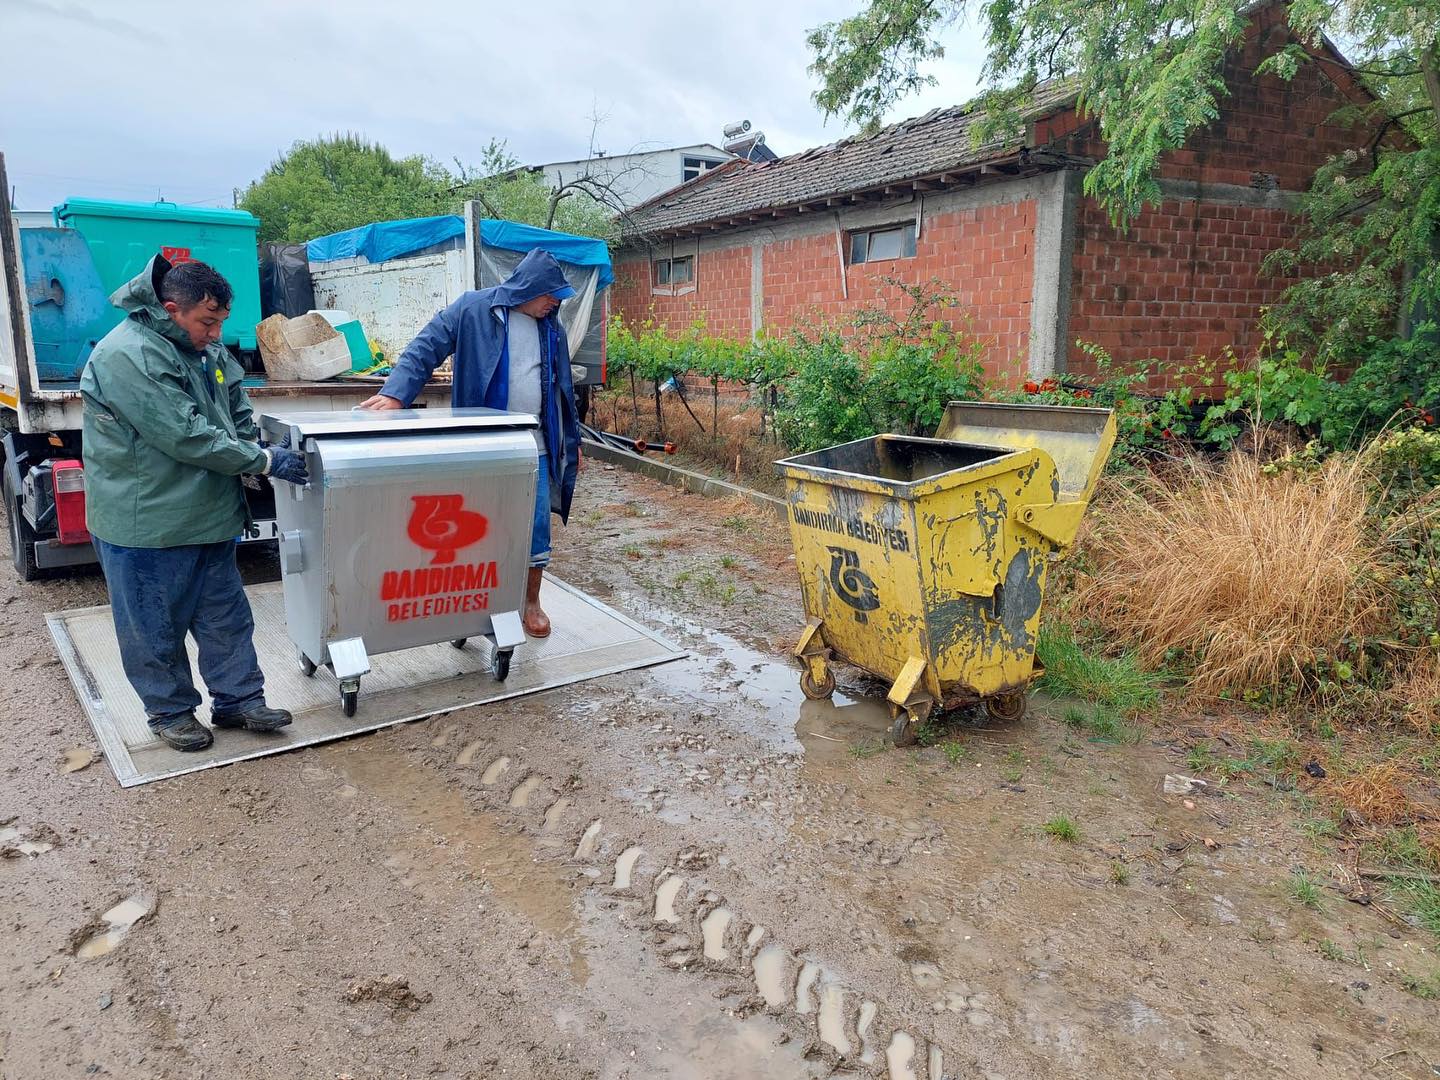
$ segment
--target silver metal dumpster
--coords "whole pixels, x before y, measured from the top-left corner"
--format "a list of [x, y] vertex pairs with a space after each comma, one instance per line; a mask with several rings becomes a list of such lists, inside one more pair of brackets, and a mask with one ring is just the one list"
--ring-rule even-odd
[[323, 665], [336, 675], [345, 715], [355, 714], [361, 677], [370, 671], [370, 655], [447, 641], [462, 649], [469, 638], [488, 637], [493, 652], [492, 671], [497, 679], [507, 678], [513, 649], [525, 641], [520, 614], [525, 592], [537, 475], [535, 417], [486, 409], [429, 408], [421, 410], [319, 412], [261, 416], [260, 425], [268, 441], [283, 441], [305, 454], [310, 481], [305, 487], [276, 483], [276, 514], [287, 626], [307, 676]]

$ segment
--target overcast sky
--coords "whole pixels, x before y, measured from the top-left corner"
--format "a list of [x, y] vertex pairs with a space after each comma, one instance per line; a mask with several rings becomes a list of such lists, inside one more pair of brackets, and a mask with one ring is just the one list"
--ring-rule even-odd
[[[602, 118], [597, 146], [608, 153], [719, 140], [724, 123], [749, 118], [781, 155], [847, 135], [839, 119], [826, 124], [812, 103], [805, 34], [810, 27], [857, 11], [861, 0], [738, 0], [694, 5], [552, 1], [494, 4], [460, 0], [255, 0], [233, 3], [120, 0], [0, 0], [0, 144], [19, 209], [46, 209], [72, 195], [224, 206], [293, 141], [336, 131], [358, 131], [402, 157], [413, 154], [475, 162], [491, 137], [505, 140], [513, 154], [527, 164], [584, 157], [594, 111]], [[934, 68], [941, 85], [898, 106], [892, 120], [968, 99], [975, 91], [980, 57], [971, 35], [957, 28], [946, 35], [948, 56]]]

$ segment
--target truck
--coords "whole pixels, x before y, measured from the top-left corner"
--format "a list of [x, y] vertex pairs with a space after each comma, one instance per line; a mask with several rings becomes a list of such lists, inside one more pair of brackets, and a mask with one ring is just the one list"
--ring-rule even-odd
[[[221, 338], [249, 371], [245, 385], [257, 411], [274, 415], [350, 408], [379, 388], [379, 377], [279, 383], [266, 378], [254, 342], [258, 309], [242, 308], [240, 298], [258, 294], [259, 262], [253, 234], [258, 222], [242, 211], [198, 210], [161, 205], [115, 210], [118, 205], [75, 199], [55, 209], [50, 225], [20, 225], [6, 198], [0, 198], [0, 485], [14, 570], [25, 581], [97, 560], [85, 524], [82, 412], [78, 383], [90, 350], [120, 315], [108, 303], [108, 295], [157, 253], [212, 262], [235, 285], [237, 298]], [[349, 285], [317, 284], [317, 306], [341, 305], [367, 327], [387, 327], [387, 347], [397, 350], [439, 309], [465, 289], [485, 287], [508, 254], [493, 243], [498, 224], [521, 230], [510, 239], [553, 248], [578, 292], [560, 311], [572, 339], [572, 364], [586, 386], [604, 379], [604, 294], [612, 275], [603, 242], [573, 237], [483, 220], [473, 203], [459, 216], [463, 232], [444, 241], [441, 263], [449, 269], [441, 287], [408, 296], [401, 316], [396, 316], [399, 279], [415, 280], [414, 250], [372, 261], [360, 250], [339, 266], [334, 259], [314, 261], [323, 280], [326, 270], [348, 271]], [[246, 491], [253, 521], [240, 543], [275, 542], [274, 495], [265, 482]], [[449, 383], [437, 376], [424, 390], [415, 407], [449, 402]], [[119, 235], [100, 234], [84, 226], [98, 215], [108, 229], [115, 219], [129, 217], [131, 227]], [[392, 235], [407, 223], [381, 223], [365, 227], [377, 235]], [[0, 192], [8, 192], [4, 155], [0, 153]]]

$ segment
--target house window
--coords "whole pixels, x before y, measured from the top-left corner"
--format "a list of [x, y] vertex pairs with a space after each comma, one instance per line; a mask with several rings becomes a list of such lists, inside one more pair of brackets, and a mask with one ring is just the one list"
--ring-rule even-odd
[[656, 286], [670, 286], [690, 284], [694, 279], [694, 255], [676, 257], [656, 260], [654, 264], [654, 282]]
[[719, 160], [685, 156], [682, 160], [682, 182], [688, 182], [697, 178], [704, 172], [714, 168], [723, 163]]
[[914, 257], [916, 253], [916, 231], [913, 222], [899, 226], [890, 226], [879, 229], [850, 232], [850, 260], [852, 264]]

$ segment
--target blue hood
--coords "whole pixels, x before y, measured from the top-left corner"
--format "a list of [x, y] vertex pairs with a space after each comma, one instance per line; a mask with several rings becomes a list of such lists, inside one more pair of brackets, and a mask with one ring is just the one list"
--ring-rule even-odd
[[500, 285], [490, 290], [492, 307], [515, 307], [542, 295], [551, 294], [562, 300], [574, 295], [574, 289], [568, 284], [558, 261], [550, 253], [537, 248], [529, 252], [517, 266], [514, 272]]

